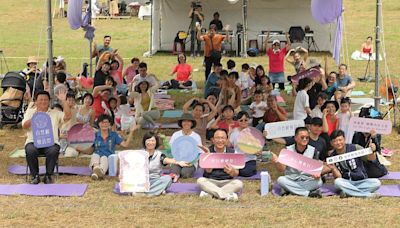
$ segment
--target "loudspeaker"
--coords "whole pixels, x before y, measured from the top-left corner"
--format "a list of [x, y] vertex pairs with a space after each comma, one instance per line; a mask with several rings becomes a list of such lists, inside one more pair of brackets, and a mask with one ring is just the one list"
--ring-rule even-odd
[[305, 33], [302, 27], [300, 26], [292, 26], [291, 28], [290, 26], [289, 33], [291, 42], [303, 42], [303, 41], [305, 37]]

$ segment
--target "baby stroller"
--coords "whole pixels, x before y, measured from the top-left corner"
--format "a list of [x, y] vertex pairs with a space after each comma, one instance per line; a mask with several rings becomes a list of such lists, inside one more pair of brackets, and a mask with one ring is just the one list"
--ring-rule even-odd
[[20, 73], [16, 72], [8, 72], [4, 77], [1, 83], [1, 88], [3, 89], [3, 93], [0, 99], [0, 129], [5, 125], [12, 124], [16, 127], [18, 123], [22, 121], [23, 117], [23, 102], [24, 94], [26, 90], [26, 82], [24, 78]]

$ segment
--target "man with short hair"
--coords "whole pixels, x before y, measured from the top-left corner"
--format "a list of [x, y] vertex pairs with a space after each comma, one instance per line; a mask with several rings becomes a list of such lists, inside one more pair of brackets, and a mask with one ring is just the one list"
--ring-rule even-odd
[[217, 83], [220, 77], [220, 74], [222, 70], [222, 65], [221, 63], [217, 63], [215, 64], [214, 65], [214, 69], [213, 71], [207, 79], [205, 83], [204, 90], [204, 97], [206, 98], [212, 93], [218, 95], [220, 91], [220, 89]]
[[[197, 184], [200, 186], [201, 190], [200, 197], [206, 197], [210, 195], [218, 199], [230, 201], [237, 201], [238, 199], [237, 192], [241, 191], [243, 187], [242, 181], [238, 180], [233, 180], [233, 177], [239, 176], [239, 170], [235, 168], [228, 164], [222, 169], [205, 169], [203, 176], [197, 180]], [[227, 147], [228, 143], [228, 134], [226, 130], [222, 129], [217, 129], [214, 134], [213, 141], [213, 145], [208, 148], [204, 146], [199, 146], [203, 151], [207, 153], [234, 153], [233, 149]]]
[[[46, 173], [43, 181], [45, 184], [49, 184], [53, 183], [52, 175], [53, 175], [55, 166], [58, 159], [60, 148], [59, 136], [58, 132], [62, 124], [71, 118], [71, 111], [66, 99], [67, 91], [61, 90], [58, 95], [58, 100], [63, 104], [63, 112], [55, 109], [50, 109], [50, 94], [46, 91], [41, 91], [37, 93], [36, 92], [34, 105], [30, 103], [22, 121], [22, 127], [27, 130], [27, 138], [25, 144], [26, 161], [27, 161], [32, 179], [30, 184], [36, 184], [40, 183], [38, 157], [41, 154], [46, 156]], [[32, 126], [32, 118], [36, 112], [43, 112], [50, 116], [54, 142], [55, 144], [51, 146], [42, 148], [36, 148], [34, 144], [33, 134], [31, 126]]]
[[[307, 174], [301, 171], [278, 162], [278, 156], [272, 152], [272, 161], [276, 167], [280, 171], [284, 171], [285, 175], [278, 178], [277, 182], [281, 188], [281, 195], [293, 194], [302, 196], [320, 198], [322, 197], [321, 193], [319, 189], [322, 185], [321, 174], [313, 175]], [[286, 149], [311, 159], [319, 160], [319, 155], [315, 148], [309, 145], [309, 133], [307, 128], [303, 127], [298, 127], [295, 132], [295, 144], [287, 147]]]
[[356, 85], [355, 81], [352, 80], [352, 77], [347, 74], [347, 65], [345, 64], [341, 64], [339, 67], [339, 73], [336, 81], [337, 83], [338, 91], [339, 89], [342, 93], [342, 97], [350, 97], [353, 89]]
[[[341, 190], [340, 198], [344, 198], [348, 196], [358, 197], [375, 198], [379, 197], [375, 191], [379, 189], [381, 182], [376, 178], [369, 178], [366, 171], [361, 157], [358, 157], [328, 165], [332, 172], [335, 178], [334, 184], [337, 188]], [[332, 147], [333, 145], [334, 150], [331, 155], [332, 156], [340, 155], [358, 150], [363, 149], [361, 146], [353, 144], [346, 144], [345, 133], [341, 130], [334, 130], [330, 136]], [[376, 158], [375, 152], [367, 156], [368, 160], [372, 160]], [[377, 151], [376, 150], [376, 145], [372, 143], [369, 146], [373, 152]]]
[[96, 45], [95, 41], [94, 43], [94, 47], [92, 53], [92, 58], [96, 57], [96, 66], [100, 58], [99, 57], [105, 52], [107, 51], [112, 53], [113, 49], [110, 44], [111, 42], [111, 36], [107, 35], [105, 35], [103, 41], [103, 45]]
[[130, 86], [131, 91], [134, 91], [135, 87], [141, 82], [143, 81], [147, 81], [150, 85], [150, 87], [152, 87], [156, 86], [157, 88], [160, 87], [159, 81], [158, 80], [154, 74], [148, 74], [147, 71], [147, 65], [145, 62], [141, 62], [138, 68], [139, 74], [138, 74], [133, 78], [131, 88]]

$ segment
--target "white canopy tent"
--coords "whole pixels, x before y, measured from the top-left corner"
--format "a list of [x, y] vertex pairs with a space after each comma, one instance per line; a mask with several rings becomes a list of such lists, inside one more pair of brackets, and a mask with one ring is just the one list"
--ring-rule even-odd
[[[243, 2], [247, 2], [247, 30], [248, 40], [257, 39], [261, 42], [261, 37], [259, 40], [257, 36], [262, 30], [281, 31], [288, 31], [291, 26], [301, 26], [303, 29], [307, 24], [314, 32], [314, 38], [317, 45], [321, 51], [331, 51], [336, 25], [321, 25], [313, 19], [310, 8], [311, 0], [259, 0], [239, 1], [235, 4], [231, 4], [225, 0], [203, 0], [202, 3], [205, 20], [204, 27], [208, 28], [209, 23], [213, 18], [213, 13], [217, 11], [221, 14], [220, 18], [224, 25], [229, 24], [236, 34], [236, 24], [239, 23], [243, 24]], [[178, 31], [187, 31], [190, 23], [190, 18], [187, 18], [191, 0], [153, 0], [151, 38], [152, 53], [159, 51], [167, 51], [171, 50], [173, 41]], [[236, 46], [234, 38], [234, 40], [233, 50]]]

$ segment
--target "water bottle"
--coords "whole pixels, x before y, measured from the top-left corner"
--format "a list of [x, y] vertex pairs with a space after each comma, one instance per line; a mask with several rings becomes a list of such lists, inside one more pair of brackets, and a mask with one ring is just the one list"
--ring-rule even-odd
[[268, 172], [266, 171], [262, 171], [260, 175], [261, 175], [261, 196], [266, 196], [268, 194], [269, 190], [269, 185], [270, 177]]
[[117, 154], [113, 154], [109, 156], [108, 157], [108, 167], [109, 165], [108, 171], [108, 175], [111, 176], [116, 176], [118, 171], [118, 156]]

